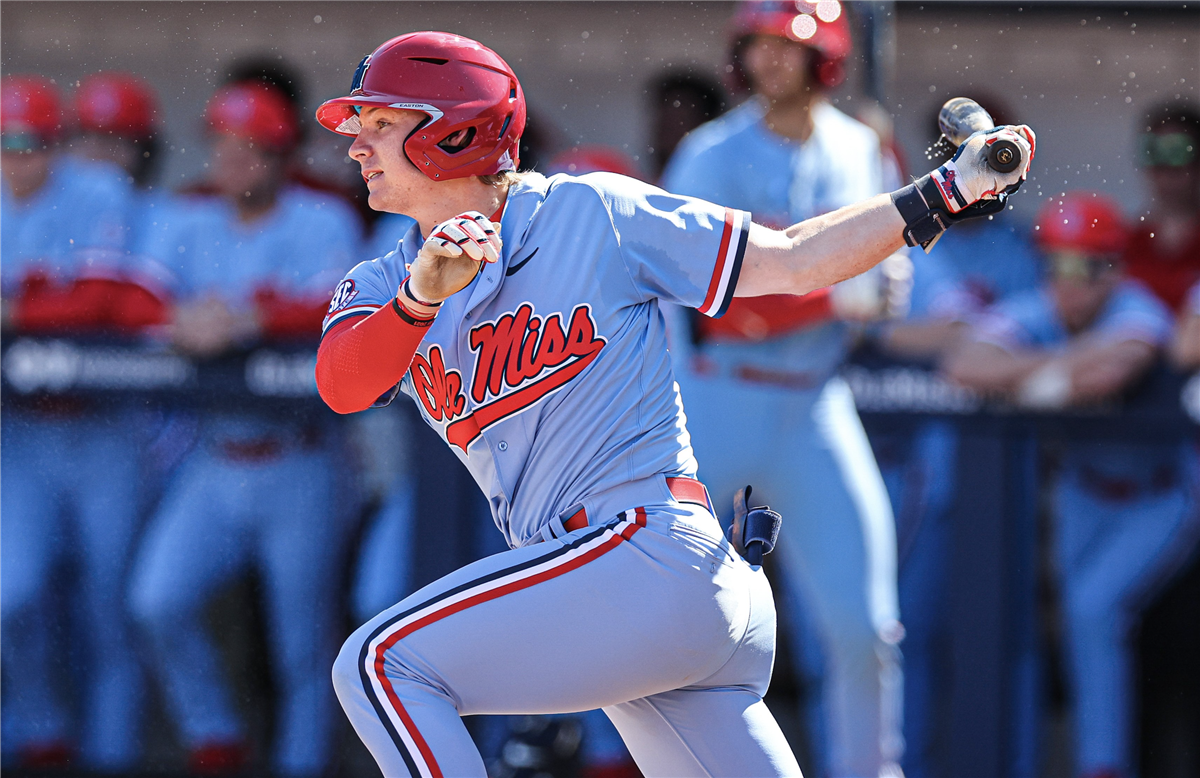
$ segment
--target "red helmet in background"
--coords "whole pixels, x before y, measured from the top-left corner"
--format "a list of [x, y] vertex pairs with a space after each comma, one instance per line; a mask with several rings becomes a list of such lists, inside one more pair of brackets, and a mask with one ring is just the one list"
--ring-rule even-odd
[[1129, 237], [1125, 219], [1116, 201], [1102, 194], [1091, 192], [1073, 192], [1061, 197], [1052, 199], [1040, 210], [1036, 221], [1035, 238], [1042, 250], [1048, 252], [1070, 251], [1091, 255], [1107, 255], [1120, 254], [1125, 248]]
[[0, 84], [0, 132], [9, 136], [31, 135], [44, 143], [56, 139], [63, 129], [63, 114], [59, 90], [53, 82], [42, 76], [4, 76]]
[[157, 101], [153, 91], [147, 82], [133, 74], [114, 72], [103, 72], [89, 76], [82, 80], [74, 96], [75, 115], [80, 129], [85, 132], [100, 133], [141, 140], [153, 135], [156, 123]]
[[570, 148], [554, 156], [549, 163], [546, 174], [566, 173], [576, 176], [594, 172], [610, 172], [642, 180], [643, 175], [634, 160], [618, 149], [601, 145], [584, 145]]
[[212, 131], [246, 139], [262, 145], [271, 151], [284, 152], [292, 150], [299, 141], [298, 121], [291, 101], [277, 88], [258, 81], [244, 81], [226, 85], [220, 88], [209, 101], [206, 110], [206, 119]]
[[[522, 89], [512, 69], [495, 52], [473, 40], [448, 33], [426, 31], [407, 34], [389, 40], [363, 59], [355, 73], [350, 95], [325, 101], [316, 112], [317, 120], [327, 129], [348, 136], [356, 136], [361, 128], [357, 114], [364, 106], [383, 106], [423, 112], [430, 118], [409, 135], [404, 144], [405, 154], [414, 165], [432, 179], [437, 180], [494, 174], [518, 168], [519, 158], [518, 143], [526, 123], [526, 106]], [[465, 130], [465, 138], [453, 147], [445, 143], [450, 137]]]
[[837, 0], [820, 0], [814, 3], [802, 0], [744, 0], [736, 9], [732, 22], [732, 32], [736, 47], [745, 36], [757, 34], [773, 35], [803, 44], [815, 50], [813, 73], [815, 80], [825, 87], [836, 87], [844, 78], [844, 62], [852, 48], [852, 38], [842, 3]]

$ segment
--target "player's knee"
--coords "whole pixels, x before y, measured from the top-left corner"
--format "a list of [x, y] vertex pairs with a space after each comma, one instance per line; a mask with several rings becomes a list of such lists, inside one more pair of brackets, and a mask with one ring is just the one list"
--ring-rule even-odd
[[1077, 632], [1095, 634], [1106, 634], [1111, 632], [1119, 622], [1120, 609], [1111, 597], [1103, 597], [1087, 591], [1071, 592], [1064, 599], [1064, 610], [1071, 629]]
[[195, 607], [191, 601], [193, 597], [175, 587], [143, 578], [136, 577], [129, 591], [129, 611], [135, 622], [144, 629], [154, 629], [179, 622], [181, 618], [186, 618]]
[[361, 629], [344, 642], [333, 665], [332, 672], [332, 681], [339, 700], [345, 701], [351, 695], [362, 692], [362, 686], [360, 668], [360, 660], [364, 644], [365, 636], [361, 635]]

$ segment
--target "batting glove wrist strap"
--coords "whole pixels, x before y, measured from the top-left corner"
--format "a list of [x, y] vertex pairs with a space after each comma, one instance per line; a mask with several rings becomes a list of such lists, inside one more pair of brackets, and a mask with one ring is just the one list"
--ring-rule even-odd
[[421, 301], [412, 294], [408, 277], [400, 285], [397, 296], [392, 300], [392, 306], [394, 311], [402, 320], [411, 325], [424, 328], [429, 327], [435, 318], [442, 303], [432, 303]]
[[993, 214], [1003, 210], [1008, 195], [1002, 194], [993, 199], [981, 200], [953, 213], [947, 205], [938, 185], [929, 174], [905, 187], [892, 193], [890, 197], [906, 223], [904, 237], [906, 244], [912, 247], [920, 246], [928, 253], [944, 231], [955, 223], [968, 219]]
[[947, 213], [942, 201], [930, 176], [926, 175], [912, 184], [891, 193], [891, 199], [905, 221], [904, 240], [909, 247], [921, 246], [927, 250], [948, 227], [949, 223], [945, 218]]

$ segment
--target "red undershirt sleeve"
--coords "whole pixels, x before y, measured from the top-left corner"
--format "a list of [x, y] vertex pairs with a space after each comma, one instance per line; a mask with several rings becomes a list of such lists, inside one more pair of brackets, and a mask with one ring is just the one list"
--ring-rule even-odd
[[325, 335], [317, 352], [316, 379], [320, 395], [330, 408], [341, 415], [366, 410], [399, 383], [408, 369], [417, 348], [429, 327], [411, 324], [403, 319], [394, 304], [387, 304], [368, 316], [336, 323]]
[[732, 340], [757, 340], [787, 334], [831, 320], [836, 318], [830, 298], [830, 286], [801, 296], [787, 295], [773, 295], [751, 298], [738, 298], [733, 301], [725, 315], [719, 319], [704, 318], [699, 322], [700, 330], [705, 338]]

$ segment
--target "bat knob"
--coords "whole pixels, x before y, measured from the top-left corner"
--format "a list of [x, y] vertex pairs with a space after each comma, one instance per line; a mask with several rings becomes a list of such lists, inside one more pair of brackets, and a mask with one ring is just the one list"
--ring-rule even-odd
[[998, 173], [1009, 173], [1016, 169], [1021, 163], [1021, 151], [1012, 141], [1000, 140], [990, 146], [988, 152], [988, 165]]

